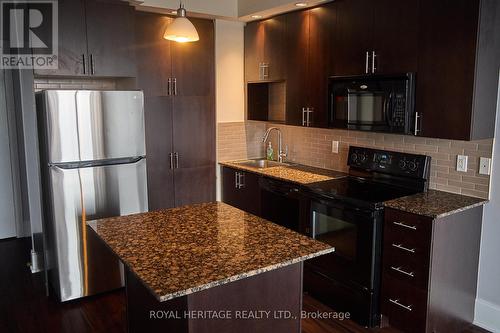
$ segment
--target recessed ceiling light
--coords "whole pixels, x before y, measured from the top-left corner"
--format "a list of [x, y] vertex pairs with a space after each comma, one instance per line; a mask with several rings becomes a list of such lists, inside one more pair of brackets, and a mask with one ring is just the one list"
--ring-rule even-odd
[[300, 7], [306, 7], [307, 5], [307, 3], [303, 2], [302, 2], [295, 3], [295, 6]]
[[252, 15], [251, 17], [255, 19], [259, 19], [262, 18], [262, 15]]

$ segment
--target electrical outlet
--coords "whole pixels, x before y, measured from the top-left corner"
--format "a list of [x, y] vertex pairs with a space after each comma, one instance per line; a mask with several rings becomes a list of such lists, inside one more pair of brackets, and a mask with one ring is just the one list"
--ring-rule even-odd
[[480, 156], [479, 169], [479, 174], [484, 175], [490, 175], [491, 173], [491, 158], [481, 157]]
[[468, 156], [464, 155], [458, 155], [457, 158], [456, 170], [460, 172], [467, 172]]
[[339, 141], [332, 141], [332, 153], [339, 153]]

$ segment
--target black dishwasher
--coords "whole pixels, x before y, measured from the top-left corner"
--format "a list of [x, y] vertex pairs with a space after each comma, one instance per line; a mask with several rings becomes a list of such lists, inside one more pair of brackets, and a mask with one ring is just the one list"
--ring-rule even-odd
[[299, 186], [289, 183], [279, 181], [267, 178], [260, 178], [261, 198], [261, 214], [263, 218], [280, 225], [301, 233], [306, 234], [306, 230], [308, 223], [308, 201], [301, 193]]

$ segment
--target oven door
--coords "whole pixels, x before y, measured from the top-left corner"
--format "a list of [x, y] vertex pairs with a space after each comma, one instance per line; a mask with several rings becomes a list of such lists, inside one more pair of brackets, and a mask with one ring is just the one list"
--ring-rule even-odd
[[311, 202], [311, 215], [310, 236], [316, 240], [335, 246], [335, 252], [308, 261], [308, 265], [313, 269], [319, 271], [335, 280], [353, 287], [371, 291], [378, 280], [378, 268], [380, 257], [381, 227], [382, 219], [377, 212], [361, 210], [334, 200], [320, 200], [316, 199]]

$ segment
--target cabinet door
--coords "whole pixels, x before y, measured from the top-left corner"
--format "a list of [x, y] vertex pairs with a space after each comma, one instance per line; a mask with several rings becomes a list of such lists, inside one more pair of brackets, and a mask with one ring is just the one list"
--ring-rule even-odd
[[145, 130], [147, 166], [149, 210], [154, 210], [174, 207], [174, 194], [173, 165], [170, 160], [170, 154], [173, 150], [172, 139], [172, 102], [170, 97], [145, 96], [144, 109], [145, 107]]
[[88, 67], [85, 16], [81, 13], [85, 13], [84, 0], [58, 0], [58, 41], [59, 45], [58, 56], [58, 69], [50, 70], [43, 70], [37, 69], [33, 72], [37, 75], [50, 75], [73, 76], [85, 76], [89, 74]]
[[169, 96], [169, 91], [168, 80], [172, 75], [172, 67], [170, 46], [170, 42], [162, 38], [163, 34], [168, 24], [172, 21], [170, 17], [144, 12], [136, 12], [135, 16], [135, 46], [137, 73], [137, 87], [144, 91], [145, 99], [149, 96]]
[[261, 22], [264, 26], [264, 48], [263, 61], [268, 66], [265, 70], [267, 75], [266, 80], [280, 80], [285, 79], [285, 66], [284, 62], [286, 55], [286, 41], [285, 37], [286, 31], [286, 15], [282, 15]]
[[90, 68], [91, 75], [113, 77], [134, 77], [136, 73], [135, 64], [135, 57], [133, 48], [134, 44], [134, 8], [125, 3], [116, 1], [104, 0], [86, 0], [86, 5], [88, 53], [91, 61]]
[[337, 16], [334, 45], [334, 75], [354, 75], [366, 73], [366, 52], [372, 50], [372, 43], [373, 15], [372, 4], [373, 0], [336, 0]]
[[176, 81], [176, 87], [174, 95], [179, 96], [208, 96], [213, 94], [215, 77], [214, 73], [215, 65], [214, 25], [212, 20], [199, 19], [189, 18], [197, 30], [200, 40], [192, 43], [179, 43], [171, 42], [172, 58], [172, 76]]
[[[255, 174], [236, 170], [231, 168], [223, 167], [222, 170], [222, 201], [228, 204], [255, 215], [261, 216], [261, 192], [259, 182], [259, 176]], [[239, 178], [241, 183], [240, 188], [236, 188], [237, 174], [240, 174]]]
[[308, 89], [307, 85], [308, 79], [309, 47], [309, 11], [298, 11], [287, 14], [287, 28], [286, 35], [287, 45], [286, 58], [287, 56], [286, 65], [287, 76], [286, 87], [286, 123], [290, 125], [297, 125], [302, 126], [303, 120], [303, 114], [302, 109], [308, 106]]
[[387, 74], [398, 73], [413, 72], [417, 72], [418, 20], [418, 0], [379, 0], [374, 7], [374, 27], [373, 25], [374, 38], [373, 43], [376, 54], [375, 66], [376, 68], [375, 72]]
[[309, 97], [308, 106], [313, 109], [312, 120], [312, 126], [317, 127], [328, 127], [328, 121], [327, 107], [328, 103], [328, 77], [332, 75], [332, 54], [334, 25], [336, 21], [336, 2], [309, 10], [309, 46], [308, 83]]
[[264, 59], [264, 49], [265, 27], [264, 23], [261, 21], [254, 21], [256, 22], [251, 22], [246, 25], [244, 31], [244, 36], [245, 78], [246, 82], [251, 81], [256, 81], [260, 80], [260, 65]]
[[479, 5], [479, 0], [444, 0], [440, 1], [426, 0], [421, 0], [420, 4], [418, 74], [416, 96], [417, 100], [416, 109], [422, 116], [421, 136], [463, 140], [468, 140], [470, 136], [474, 81], [476, 42]]
[[174, 141], [174, 150], [178, 155], [175, 172], [175, 200], [176, 206], [203, 202], [215, 201], [215, 120], [214, 101], [212, 96], [191, 96], [189, 97], [174, 97], [173, 129]]

